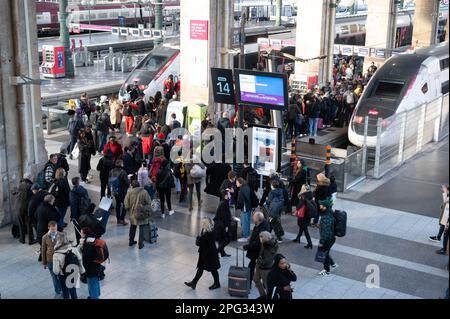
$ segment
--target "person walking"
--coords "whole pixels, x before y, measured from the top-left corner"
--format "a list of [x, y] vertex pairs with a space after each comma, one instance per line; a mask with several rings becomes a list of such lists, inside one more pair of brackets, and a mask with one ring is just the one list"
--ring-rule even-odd
[[[315, 190], [314, 191], [314, 197], [316, 204], [317, 207], [319, 207], [319, 201], [324, 200], [325, 200], [331, 197], [330, 188], [330, 180], [326, 177], [324, 173], [319, 173], [316, 178], [317, 180], [317, 185]], [[315, 218], [313, 220], [313, 226], [318, 227], [319, 218], [320, 218], [319, 214], [317, 214]]]
[[446, 217], [448, 219], [449, 213], [449, 190], [448, 186], [442, 186], [442, 202], [440, 207], [439, 228], [438, 234], [435, 236], [430, 236], [429, 239], [434, 242], [440, 242], [443, 234], [444, 234], [444, 230], [446, 224]]
[[103, 150], [103, 155], [106, 155], [108, 151], [111, 151], [112, 153], [112, 157], [114, 161], [120, 159], [123, 154], [123, 150], [121, 144], [117, 142], [116, 136], [112, 135], [109, 138], [108, 144], [107, 142]]
[[108, 183], [111, 170], [115, 167], [115, 164], [113, 159], [113, 155], [111, 151], [112, 150], [108, 150], [105, 155], [101, 158], [100, 159], [97, 165], [96, 170], [100, 172], [99, 177], [100, 178], [101, 190], [100, 195], [102, 199], [106, 195], [110, 197], [111, 195], [111, 190]]
[[299, 199], [298, 195], [301, 190], [303, 185], [308, 184], [310, 184], [310, 172], [303, 159], [299, 159], [296, 163], [292, 180], [291, 181], [291, 189], [292, 187], [290, 205], [293, 206], [297, 206], [298, 204]]
[[[139, 181], [135, 180], [131, 184], [131, 188], [128, 192], [125, 198], [124, 203], [125, 209], [129, 212], [130, 216], [130, 223], [131, 223], [129, 235], [129, 247], [133, 246], [138, 243], [139, 250], [144, 247], [144, 226], [149, 224], [150, 211], [148, 208], [151, 203], [151, 199], [149, 195], [144, 188], [139, 186]], [[135, 238], [137, 227], [139, 227], [139, 240], [135, 242]], [[144, 216], [142, 214], [145, 210]]]
[[118, 99], [116, 94], [113, 94], [111, 97], [109, 104], [110, 104], [110, 119], [111, 125], [115, 127], [115, 129], [120, 131], [121, 121], [122, 123], [121, 113], [123, 106]]
[[270, 193], [266, 202], [266, 206], [269, 214], [269, 222], [271, 226], [274, 231], [279, 244], [283, 242], [284, 231], [281, 222], [281, 212], [283, 208], [284, 204], [284, 195], [283, 190], [280, 186], [279, 182], [277, 180], [273, 180], [271, 186], [272, 189]]
[[[312, 214], [311, 209], [317, 209], [317, 205], [316, 207], [315, 204], [310, 186], [305, 184], [298, 195], [299, 199], [297, 206], [296, 214], [297, 220], [297, 225], [299, 226], [299, 230], [297, 235], [293, 242], [300, 243], [301, 237], [304, 233], [307, 240], [307, 245], [304, 247], [307, 249], [312, 249], [313, 247], [310, 235], [308, 229], [311, 219]], [[318, 214], [317, 210], [314, 214]]]
[[53, 263], [53, 271], [55, 275], [57, 275], [62, 289], [63, 299], [78, 299], [76, 289], [80, 287], [80, 275], [84, 274], [85, 272], [81, 255], [77, 248], [72, 246], [65, 233], [60, 233], [62, 234], [58, 237], [54, 246]]
[[110, 132], [111, 131], [109, 130], [114, 131], [114, 127], [111, 123], [110, 115], [108, 110], [105, 110], [98, 118], [96, 122], [96, 126], [98, 137], [99, 142], [97, 151], [101, 154], [102, 153], [107, 142], [107, 138]]
[[126, 195], [130, 186], [130, 182], [126, 172], [123, 167], [123, 160], [116, 160], [115, 164], [115, 168], [110, 171], [109, 181], [109, 185], [111, 188], [112, 195], [114, 196], [116, 202], [115, 205], [117, 224], [125, 226], [129, 224], [125, 221], [126, 211], [123, 204]]
[[95, 235], [91, 229], [87, 228], [81, 228], [81, 239], [78, 248], [82, 256], [82, 260], [88, 287], [89, 295], [88, 299], [99, 299], [101, 294], [100, 285], [100, 280], [104, 275], [104, 271], [105, 267], [98, 262], [98, 249], [94, 244], [96, 239]]
[[62, 290], [61, 284], [57, 276], [53, 270], [53, 262], [54, 248], [57, 241], [59, 237], [63, 236], [63, 232], [58, 232], [57, 227], [57, 221], [50, 221], [48, 224], [48, 231], [42, 238], [42, 248], [41, 252], [42, 258], [42, 264], [44, 269], [48, 269], [51, 276], [54, 290], [55, 294], [55, 299], [61, 298]]
[[71, 190], [67, 179], [65, 170], [62, 168], [58, 168], [56, 171], [54, 183], [49, 187], [49, 193], [55, 196], [55, 207], [60, 214], [60, 218], [58, 221], [58, 228], [62, 229], [68, 225], [64, 222], [67, 210], [70, 205], [70, 192]]
[[327, 276], [330, 274], [330, 270], [338, 267], [330, 255], [330, 251], [336, 240], [334, 230], [334, 226], [335, 222], [331, 208], [332, 206], [332, 198], [327, 199], [319, 201], [319, 208], [321, 216], [320, 221], [320, 238], [319, 245], [318, 249], [326, 253], [326, 257], [324, 263], [324, 269], [317, 274], [323, 276]]
[[259, 238], [260, 233], [264, 231], [270, 232], [270, 227], [268, 223], [264, 218], [264, 214], [260, 212], [257, 212], [252, 216], [255, 227], [253, 228], [251, 236], [247, 244], [243, 246], [243, 250], [247, 251], [246, 257], [250, 259], [248, 266], [250, 269], [250, 283], [253, 279], [256, 265], [256, 260], [258, 259], [261, 248], [261, 242]]
[[31, 199], [33, 195], [31, 188], [33, 185], [32, 181], [33, 175], [30, 173], [25, 173], [23, 178], [20, 182], [17, 192], [18, 213], [19, 229], [19, 243], [26, 244], [25, 238], [28, 234], [28, 240], [29, 244], [33, 243], [34, 241], [32, 226], [30, 218], [28, 216], [28, 206]]
[[216, 212], [216, 214], [213, 220], [214, 222], [214, 232], [216, 237], [216, 241], [219, 243], [218, 250], [222, 257], [227, 257], [232, 256], [225, 252], [225, 248], [230, 242], [230, 238], [229, 229], [231, 222], [232, 217], [229, 205], [229, 196], [230, 196], [228, 192], [224, 192], [224, 194], [222, 194], [222, 198]]
[[268, 299], [275, 300], [292, 300], [292, 295], [293, 289], [291, 286], [291, 282], [295, 282], [297, 280], [297, 276], [293, 271], [290, 264], [284, 256], [280, 254], [276, 254], [274, 258], [274, 265], [272, 269], [269, 273], [267, 277], [268, 291]]
[[170, 168], [169, 163], [165, 158], [160, 167], [156, 177], [156, 187], [159, 197], [161, 204], [161, 217], [165, 219], [165, 210], [164, 206], [167, 201], [167, 207], [169, 211], [169, 216], [171, 216], [175, 213], [172, 209], [171, 198], [171, 190], [175, 187], [175, 183], [173, 175]]
[[274, 257], [278, 250], [278, 245], [276, 240], [268, 231], [264, 231], [260, 233], [259, 238], [261, 243], [261, 247], [259, 255], [256, 262], [255, 272], [253, 280], [258, 290], [260, 296], [256, 299], [267, 299], [268, 291], [267, 277], [274, 264]]
[[88, 174], [91, 168], [90, 161], [91, 161], [92, 149], [90, 143], [86, 137], [86, 134], [84, 130], [81, 130], [80, 133], [78, 141], [78, 146], [80, 151], [78, 166], [81, 179], [85, 184], [89, 183], [88, 178]]
[[251, 222], [252, 204], [251, 193], [253, 192], [250, 187], [247, 183], [243, 178], [238, 178], [236, 182], [236, 186], [239, 190], [237, 203], [236, 208], [242, 210], [241, 221], [243, 237], [238, 240], [240, 242], [247, 242], [250, 235]]
[[212, 290], [220, 288], [220, 285], [218, 269], [220, 269], [220, 264], [218, 251], [216, 245], [213, 231], [214, 227], [213, 221], [209, 218], [203, 218], [201, 225], [201, 231], [199, 235], [196, 240], [196, 244], [199, 248], [198, 250], [199, 256], [197, 266], [197, 272], [193, 280], [189, 282], [185, 282], [185, 285], [195, 290], [197, 284], [202, 275], [205, 270], [211, 273], [214, 279], [214, 284], [208, 288]]
[[[76, 225], [74, 226], [80, 229], [79, 224], [79, 218], [84, 214], [91, 203], [87, 190], [82, 186], [80, 184], [80, 179], [81, 178], [77, 177], [72, 178], [72, 183], [73, 187], [70, 193], [70, 205], [71, 211], [70, 220]], [[76, 240], [78, 245], [80, 239], [80, 235], [78, 231], [75, 231]]]
[[84, 123], [80, 112], [77, 109], [77, 112], [70, 118], [68, 122], [67, 129], [70, 135], [70, 141], [68, 149], [69, 159], [73, 159], [72, 153], [74, 149], [77, 142], [80, 130], [84, 128]]
[[203, 178], [206, 177], [206, 168], [204, 164], [199, 161], [199, 163], [196, 163], [196, 158], [194, 158], [194, 162], [185, 163], [185, 173], [187, 177], [187, 185], [189, 193], [189, 211], [193, 211], [193, 200], [194, 186], [196, 191], [197, 196], [198, 210], [200, 210], [202, 202], [201, 199], [201, 183]]

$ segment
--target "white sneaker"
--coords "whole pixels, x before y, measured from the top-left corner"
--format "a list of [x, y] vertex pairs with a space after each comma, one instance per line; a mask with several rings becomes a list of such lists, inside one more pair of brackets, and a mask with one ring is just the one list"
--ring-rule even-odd
[[333, 270], [339, 267], [339, 265], [338, 264], [334, 264], [330, 266], [331, 268], [331, 270]]
[[172, 216], [175, 212], [176, 211], [172, 210], [169, 212], [169, 216]]
[[248, 238], [242, 237], [244, 238], [240, 238], [236, 241], [241, 242], [248, 242]]
[[161, 217], [163, 220], [165, 218], [165, 214], [162, 214]]
[[328, 272], [324, 269], [322, 270], [317, 274], [320, 276], [327, 276], [331, 273]]

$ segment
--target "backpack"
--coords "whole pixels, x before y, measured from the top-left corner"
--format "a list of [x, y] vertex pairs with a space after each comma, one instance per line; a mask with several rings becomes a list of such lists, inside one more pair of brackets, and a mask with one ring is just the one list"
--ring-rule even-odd
[[157, 175], [157, 181], [159, 178], [160, 182], [159, 185], [157, 182], [157, 187], [160, 188], [171, 188], [175, 187], [174, 175], [173, 174], [170, 168], [168, 166], [165, 168], [161, 168]]
[[101, 239], [94, 239], [96, 240], [92, 243], [90, 244], [93, 245], [96, 249], [96, 256], [94, 262], [100, 264], [104, 263], [105, 261], [109, 259], [109, 251], [105, 241]]
[[154, 163], [151, 165], [150, 174], [151, 179], [153, 183], [156, 183], [157, 179], [157, 175], [161, 167], [162, 162], [161, 161], [157, 161], [159, 162]]
[[317, 217], [318, 212], [317, 205], [315, 202], [316, 201], [305, 199], [305, 203], [307, 207], [307, 211], [310, 218], [314, 218]]
[[64, 254], [65, 256], [63, 270], [62, 268], [64, 276], [68, 276], [68, 275], [72, 274], [73, 271], [70, 271], [66, 268], [70, 265], [74, 265], [79, 266], [79, 261], [77, 257], [73, 252], [74, 251], [70, 250], [68, 252]]
[[114, 197], [119, 196], [121, 188], [120, 185], [120, 181], [119, 176], [110, 176], [108, 180], [108, 184], [111, 190], [111, 193]]
[[253, 169], [249, 171], [247, 175], [247, 182], [253, 191], [257, 191], [259, 188], [259, 176], [256, 170]]
[[347, 219], [347, 213], [344, 211], [335, 210], [333, 213], [334, 221], [335, 221], [334, 226], [334, 233], [336, 237], [343, 237], [346, 235]]
[[256, 194], [253, 190], [251, 190], [250, 195], [251, 200], [252, 208], [255, 209], [259, 206], [259, 202], [258, 198]]
[[[185, 167], [183, 162], [179, 162], [175, 164], [174, 169], [173, 175], [178, 179], [181, 179], [184, 175], [185, 171]], [[206, 177], [206, 174], [205, 175]]]
[[80, 129], [79, 120], [74, 118], [69, 119], [68, 128], [69, 133], [73, 136], [77, 136], [79, 132]]
[[108, 127], [106, 125], [104, 121], [103, 116], [100, 116], [97, 121], [96, 124], [96, 129], [101, 132], [107, 131]]

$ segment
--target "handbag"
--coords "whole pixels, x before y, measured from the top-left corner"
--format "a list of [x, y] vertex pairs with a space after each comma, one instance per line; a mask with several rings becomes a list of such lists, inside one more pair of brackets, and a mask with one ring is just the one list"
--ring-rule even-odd
[[304, 218], [306, 213], [306, 207], [307, 207], [306, 205], [302, 205], [301, 207], [297, 209], [296, 214], [297, 217], [300, 218]]
[[319, 247], [318, 249], [315, 257], [315, 261], [320, 263], [324, 263], [326, 258], [328, 255], [329, 251], [326, 251], [322, 249]]
[[134, 209], [133, 209], [135, 217], [138, 220], [144, 220], [150, 217], [151, 211], [151, 206], [149, 205], [143, 205], [139, 204], [139, 195], [134, 206]]
[[197, 164], [195, 164], [191, 169], [190, 173], [192, 177], [198, 179], [196, 178], [201, 178], [206, 177], [206, 169], [207, 168], [203, 169]]
[[71, 154], [73, 158], [73, 159], [77, 159], [79, 157], [80, 151], [78, 145], [78, 143], [76, 143], [73, 150]]

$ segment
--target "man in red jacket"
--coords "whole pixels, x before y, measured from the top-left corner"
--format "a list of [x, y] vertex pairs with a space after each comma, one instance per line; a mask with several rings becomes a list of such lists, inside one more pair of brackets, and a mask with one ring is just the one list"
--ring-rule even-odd
[[120, 158], [122, 156], [123, 152], [121, 144], [116, 141], [116, 137], [113, 135], [111, 135], [108, 142], [105, 146], [103, 150], [103, 154], [106, 155], [107, 151], [110, 149], [113, 155], [113, 159], [116, 160]]

